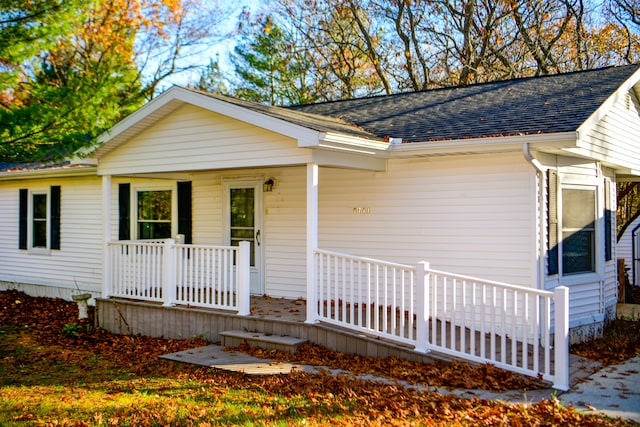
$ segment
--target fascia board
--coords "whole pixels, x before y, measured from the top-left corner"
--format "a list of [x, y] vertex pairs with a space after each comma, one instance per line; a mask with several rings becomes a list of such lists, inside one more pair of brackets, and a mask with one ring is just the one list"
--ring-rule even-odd
[[491, 153], [498, 152], [521, 151], [523, 143], [529, 143], [531, 147], [539, 150], [550, 149], [564, 149], [577, 147], [577, 132], [561, 132], [563, 133], [523, 135], [496, 137], [460, 139], [441, 141], [432, 141], [407, 143], [390, 145], [388, 151], [392, 157], [404, 157], [474, 153]]
[[[172, 87], [125, 118], [101, 134], [97, 139], [97, 143], [93, 146], [80, 149], [74, 155], [81, 158], [85, 157], [98, 158], [118, 147], [123, 142], [134, 134], [153, 123], [176, 108], [179, 103], [172, 108], [168, 108], [167, 105], [178, 100], [178, 94], [181, 88], [177, 87]], [[144, 123], [156, 113], [161, 113], [148, 123]], [[138, 127], [141, 127], [132, 133], [132, 131]], [[162, 109], [166, 111], [162, 115]]]
[[89, 166], [87, 167], [65, 168], [52, 169], [30, 170], [11, 172], [0, 172], [0, 180], [4, 181], [11, 180], [19, 180], [39, 178], [51, 178], [70, 177], [93, 176], [97, 176], [97, 168], [94, 166]]
[[319, 145], [323, 147], [331, 147], [335, 148], [340, 147], [346, 149], [353, 148], [355, 151], [375, 153], [383, 153], [388, 151], [389, 143], [377, 140], [373, 140], [359, 137], [350, 136], [342, 134], [328, 132], [321, 134], [320, 138]]
[[182, 101], [225, 116], [286, 136], [290, 137], [297, 140], [301, 146], [311, 146], [316, 145], [321, 135], [321, 133], [296, 124], [233, 104], [190, 91], [183, 89], [180, 98]]

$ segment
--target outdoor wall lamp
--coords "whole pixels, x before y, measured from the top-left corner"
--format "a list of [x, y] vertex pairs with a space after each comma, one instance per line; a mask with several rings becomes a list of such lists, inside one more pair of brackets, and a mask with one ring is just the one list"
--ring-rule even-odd
[[263, 192], [272, 192], [274, 185], [274, 179], [272, 178], [270, 178], [266, 180], [263, 185]]

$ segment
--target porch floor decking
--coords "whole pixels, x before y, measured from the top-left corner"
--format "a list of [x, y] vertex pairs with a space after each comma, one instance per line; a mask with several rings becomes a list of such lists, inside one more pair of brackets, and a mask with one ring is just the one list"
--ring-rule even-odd
[[251, 314], [248, 316], [261, 319], [280, 320], [288, 322], [304, 323], [306, 319], [306, 300], [302, 299], [290, 299], [265, 296], [252, 296], [250, 300]]

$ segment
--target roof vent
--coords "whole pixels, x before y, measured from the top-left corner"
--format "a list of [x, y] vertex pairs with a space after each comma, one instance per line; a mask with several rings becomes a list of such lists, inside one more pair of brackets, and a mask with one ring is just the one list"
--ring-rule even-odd
[[629, 110], [631, 109], [631, 95], [628, 93], [626, 93], [625, 97], [625, 101], [626, 109]]

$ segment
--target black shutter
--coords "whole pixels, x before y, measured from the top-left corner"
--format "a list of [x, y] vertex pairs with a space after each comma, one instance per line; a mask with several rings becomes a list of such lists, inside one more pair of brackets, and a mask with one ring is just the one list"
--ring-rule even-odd
[[119, 240], [130, 240], [130, 184], [126, 183], [120, 183], [119, 186]]
[[548, 228], [548, 274], [551, 275], [558, 274], [559, 261], [558, 238], [558, 214], [557, 210], [558, 176], [557, 171], [549, 169], [547, 175], [547, 190]]
[[605, 180], [604, 198], [605, 198], [604, 204], [605, 206], [604, 212], [605, 240], [605, 255], [606, 261], [612, 260], [612, 221], [611, 198], [611, 183], [609, 180]]
[[28, 189], [20, 189], [19, 192], [19, 249], [27, 249], [27, 239], [28, 217]]
[[60, 226], [61, 220], [60, 216], [61, 208], [61, 186], [51, 186], [50, 191], [50, 213], [51, 217], [50, 232], [50, 248], [60, 250]]
[[192, 244], [192, 183], [188, 181], [186, 182], [178, 182], [177, 185], [178, 220], [178, 234], [183, 234], [185, 237], [185, 244]]

